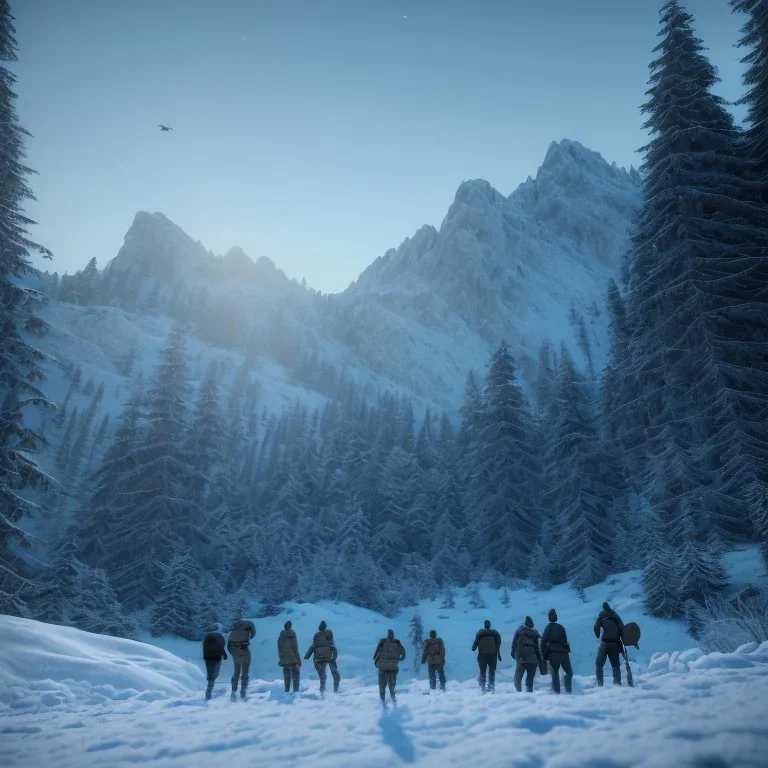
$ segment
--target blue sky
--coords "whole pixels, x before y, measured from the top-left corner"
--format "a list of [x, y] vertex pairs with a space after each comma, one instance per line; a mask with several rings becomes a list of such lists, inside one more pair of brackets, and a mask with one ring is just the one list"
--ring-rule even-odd
[[[461, 180], [484, 177], [506, 195], [538, 167], [551, 140], [574, 138], [621, 165], [640, 162], [635, 150], [644, 143], [638, 106], [643, 102], [652, 47], [656, 44], [659, 2], [652, 0], [255, 0], [15, 0], [20, 61], [15, 67], [21, 121], [35, 136], [28, 143], [28, 163], [40, 173], [32, 182], [38, 201], [30, 206], [36, 238], [55, 252], [54, 269], [75, 271], [94, 255], [102, 266], [116, 253], [137, 210], [161, 211], [218, 254], [237, 244], [253, 257], [267, 255], [290, 275], [325, 291], [341, 290], [375, 258], [427, 222], [439, 226]], [[726, 0], [687, 0], [723, 81], [718, 92], [732, 100], [741, 94], [739, 52], [734, 46], [742, 19], [731, 14]], [[157, 122], [174, 126], [174, 133], [160, 133]]]

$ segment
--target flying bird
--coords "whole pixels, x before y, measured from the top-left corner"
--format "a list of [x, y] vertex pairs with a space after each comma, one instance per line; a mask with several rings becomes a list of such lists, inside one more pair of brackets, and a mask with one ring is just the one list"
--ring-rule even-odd
[[158, 124], [158, 128], [159, 127], [161, 131], [171, 131], [174, 129], [173, 128], [160, 124]]

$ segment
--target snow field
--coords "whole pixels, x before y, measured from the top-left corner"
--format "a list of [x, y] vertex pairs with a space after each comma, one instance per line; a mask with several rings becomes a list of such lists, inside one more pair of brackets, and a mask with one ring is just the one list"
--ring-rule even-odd
[[99, 766], [202, 766], [219, 759], [231, 767], [259, 765], [366, 766], [450, 766], [481, 762], [486, 766], [541, 766], [547, 768], [574, 766], [761, 766], [768, 751], [768, 643], [729, 654], [699, 657], [683, 671], [659, 670], [640, 677], [636, 688], [596, 688], [591, 680], [578, 679], [577, 694], [557, 696], [546, 690], [517, 694], [507, 682], [499, 685], [496, 695], [481, 695], [474, 682], [451, 683], [446, 693], [429, 693], [425, 681], [401, 685], [398, 708], [381, 709], [375, 687], [349, 680], [338, 695], [328, 693], [322, 702], [313, 685], [295, 697], [283, 693], [281, 684], [253, 681], [249, 700], [231, 702], [224, 689], [207, 704], [198, 692], [147, 701], [137, 697], [95, 704], [69, 703], [37, 711], [6, 711], [0, 718], [0, 732], [4, 747], [1, 764], [22, 767], [54, 764], [59, 768]]
[[[455, 609], [441, 608], [442, 598], [424, 602], [392, 619], [346, 604], [289, 604], [282, 615], [257, 621], [248, 701], [229, 701], [230, 661], [223, 664], [211, 702], [205, 702], [200, 644], [169, 638], [155, 638], [148, 644], [0, 615], [0, 766], [78, 768], [145, 765], [187, 768], [220, 759], [231, 768], [259, 766], [448, 766], [480, 761], [488, 768], [507, 766], [566, 767], [765, 766], [768, 753], [768, 643], [744, 645], [732, 654], [702, 654], [679, 622], [650, 619], [643, 615], [638, 572], [628, 572], [588, 590], [583, 601], [565, 585], [543, 593], [524, 588], [509, 592], [509, 607], [501, 605], [502, 592], [481, 588], [488, 609], [471, 608], [463, 590], [455, 590]], [[533, 694], [517, 693], [511, 683], [514, 665], [509, 655], [513, 632], [528, 614], [542, 630], [548, 609], [554, 605], [568, 631], [575, 673], [573, 695], [552, 693], [548, 678], [537, 677]], [[313, 665], [304, 663], [300, 694], [285, 695], [276, 658], [276, 637], [290, 615], [304, 653], [320, 620], [326, 620], [335, 633], [340, 652], [341, 692], [320, 697]], [[603, 600], [609, 600], [626, 621], [637, 620], [643, 630], [640, 651], [632, 651], [636, 688], [613, 688], [606, 668], [606, 688], [595, 687], [593, 622]], [[447, 642], [448, 691], [430, 693], [422, 665], [413, 679], [414, 650], [407, 635], [414, 611], [423, 617], [425, 634], [433, 626]], [[376, 642], [392, 626], [409, 651], [399, 677], [397, 709], [381, 710], [372, 658]], [[475, 657], [470, 650], [474, 634], [489, 616], [504, 638], [495, 695], [480, 694]], [[732, 592], [748, 584], [765, 585], [766, 575], [757, 547], [744, 547], [726, 556]]]

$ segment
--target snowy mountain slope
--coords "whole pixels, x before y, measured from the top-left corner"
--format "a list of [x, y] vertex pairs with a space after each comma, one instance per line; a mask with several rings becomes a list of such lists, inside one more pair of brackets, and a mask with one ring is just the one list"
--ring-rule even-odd
[[[574, 141], [553, 142], [535, 180], [530, 178], [506, 199], [485, 180], [463, 182], [439, 231], [425, 226], [412, 238], [374, 262], [347, 291], [348, 296], [376, 302], [416, 322], [440, 328], [452, 314], [491, 346], [504, 338], [524, 355], [535, 356], [543, 336], [574, 346], [574, 332], [568, 317], [572, 308], [587, 319], [603, 306], [607, 280], [616, 274], [620, 258], [627, 245], [627, 231], [639, 206], [640, 182], [638, 175], [608, 164], [601, 156]], [[594, 323], [591, 335], [598, 363], [605, 356], [604, 323]]]
[[344, 293], [324, 297], [289, 279], [266, 258], [253, 262], [240, 248], [232, 248], [224, 257], [216, 257], [161, 214], [137, 213], [120, 251], [108, 266], [124, 285], [136, 281], [135, 288], [146, 295], [154, 289], [167, 298], [185, 290], [222, 308], [262, 338], [265, 349], [279, 355], [316, 354], [337, 364], [374, 372], [379, 378], [445, 408], [456, 409], [468, 369], [483, 369], [491, 349], [505, 338], [529, 368], [544, 337], [567, 343], [578, 359], [583, 359], [577, 347], [572, 311], [584, 318], [598, 367], [605, 355], [605, 318], [600, 316], [609, 277], [616, 275], [628, 228], [639, 205], [640, 181], [636, 173], [616, 168], [577, 142], [564, 140], [551, 146], [538, 173], [506, 198], [482, 179], [462, 183], [439, 231], [428, 225], [372, 263]]
[[[768, 643], [748, 643], [731, 653], [702, 654], [677, 622], [648, 619], [640, 613], [638, 574], [628, 572], [588, 591], [583, 603], [574, 592], [560, 587], [550, 592], [513, 591], [509, 608], [502, 607], [498, 591], [482, 590], [488, 609], [470, 609], [463, 591], [458, 591], [454, 610], [426, 600], [417, 607], [428, 629], [435, 624], [448, 645], [448, 691], [430, 693], [421, 668], [418, 680], [412, 677], [414, 650], [406, 635], [410, 610], [393, 621], [349, 605], [289, 605], [290, 613], [259, 621], [248, 701], [229, 702], [229, 664], [225, 662], [211, 702], [204, 702], [199, 645], [176, 640], [162, 641], [175, 655], [148, 645], [10, 617], [0, 617], [0, 721], [4, 764], [21, 768], [55, 763], [58, 767], [151, 765], [186, 766], [206, 763], [217, 753], [231, 766], [308, 764], [322, 766], [465, 765], [480, 758], [487, 766], [745, 766], [759, 766], [768, 748]], [[544, 612], [554, 605], [568, 630], [576, 674], [573, 694], [556, 696], [538, 675], [533, 694], [517, 693], [510, 682], [509, 642], [513, 630], [528, 612], [541, 629]], [[287, 614], [293, 620], [303, 652], [320, 617], [333, 628], [340, 650], [341, 692], [319, 699], [315, 674], [305, 663], [301, 691], [295, 698], [284, 694], [275, 660], [275, 637]], [[644, 629], [640, 652], [632, 651], [636, 688], [596, 687], [593, 676], [594, 640], [592, 625], [601, 602], [607, 597], [627, 620], [638, 619]], [[405, 643], [409, 656], [400, 668], [397, 709], [381, 710], [371, 658], [376, 640], [391, 625]], [[477, 668], [469, 646], [484, 617], [491, 616], [505, 639], [496, 696], [481, 696], [474, 678]], [[768, 579], [755, 547], [729, 553], [727, 561], [732, 590]]]

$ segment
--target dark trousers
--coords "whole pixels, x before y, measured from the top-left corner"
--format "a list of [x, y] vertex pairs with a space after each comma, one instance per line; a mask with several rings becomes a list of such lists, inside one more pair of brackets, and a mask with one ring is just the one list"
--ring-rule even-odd
[[249, 649], [235, 646], [230, 646], [228, 649], [233, 660], [234, 666], [234, 673], [231, 681], [233, 693], [237, 691], [239, 681], [241, 685], [241, 694], [245, 695], [249, 679], [249, 669], [251, 661], [251, 653]]
[[340, 675], [335, 661], [319, 661], [315, 660], [314, 665], [320, 680], [320, 691], [324, 692], [326, 687], [327, 673], [326, 667], [330, 668], [334, 684], [334, 692], [338, 691], [340, 682]]
[[525, 674], [526, 678], [526, 689], [529, 693], [533, 691], [534, 680], [537, 667], [537, 663], [529, 663], [517, 662], [514, 680], [514, 684], [517, 691], [521, 691], [523, 675]]
[[205, 661], [207, 680], [206, 698], [211, 698], [214, 684], [219, 674], [221, 667], [221, 659], [215, 660], [206, 660]]
[[300, 669], [297, 665], [287, 666], [286, 664], [283, 668], [285, 691], [290, 693], [291, 687], [291, 682], [293, 685], [293, 691], [298, 693], [300, 682]]
[[428, 669], [430, 688], [435, 691], [437, 684], [437, 679], [439, 676], [441, 690], [445, 690], [446, 680], [444, 670], [444, 665], [433, 664], [429, 664]]
[[606, 660], [609, 660], [612, 668], [614, 684], [621, 685], [621, 664], [620, 660], [621, 654], [621, 646], [617, 643], [611, 643], [601, 642], [597, 653], [596, 664], [596, 675], [598, 687], [603, 685], [603, 670]]
[[566, 693], [571, 693], [572, 689], [572, 685], [573, 671], [568, 654], [557, 655], [553, 654], [548, 659], [551, 669], [552, 688], [556, 693], [560, 693], [560, 677], [559, 673], [561, 666], [564, 672], [564, 685]]
[[488, 688], [492, 691], [495, 687], [495, 674], [497, 663], [497, 655], [488, 653], [479, 653], [477, 658], [480, 669], [479, 682], [481, 689], [485, 690], [486, 686], [486, 674], [488, 681]]
[[380, 697], [383, 702], [385, 700], [386, 688], [389, 688], [390, 695], [393, 701], [397, 698], [395, 693], [398, 670], [385, 670], [379, 669], [378, 674], [378, 682]]

